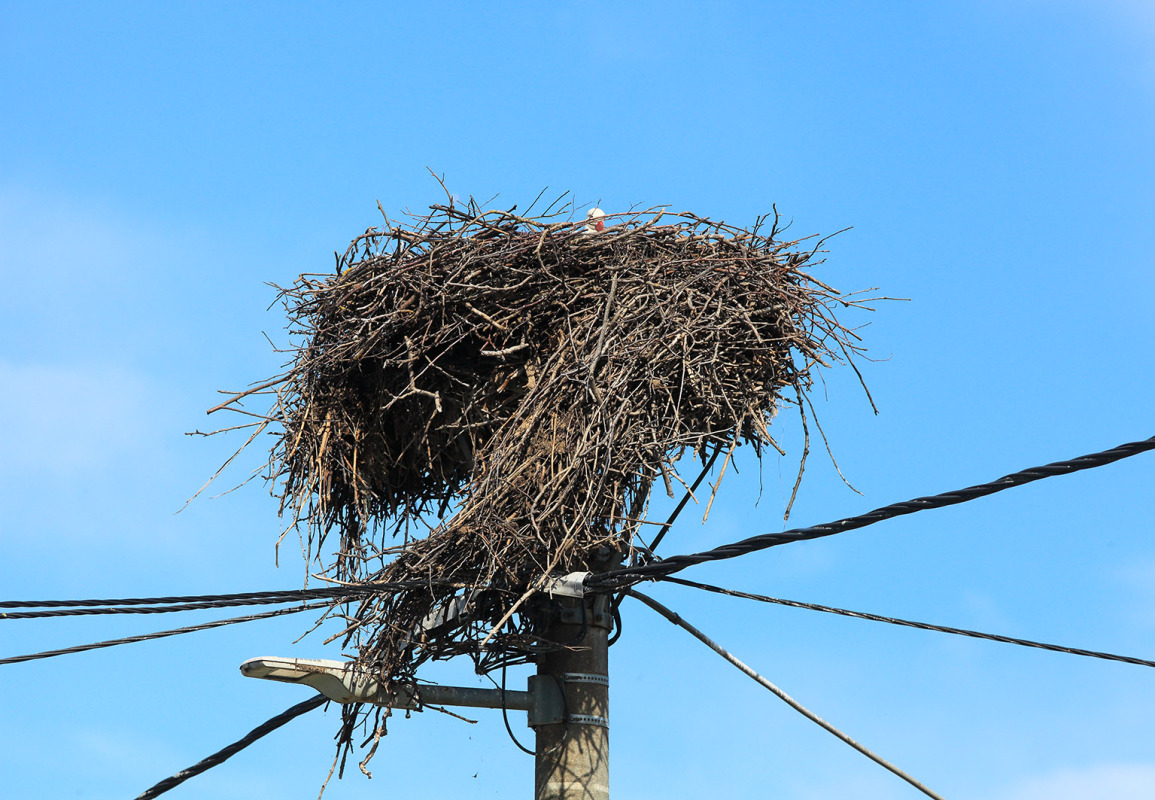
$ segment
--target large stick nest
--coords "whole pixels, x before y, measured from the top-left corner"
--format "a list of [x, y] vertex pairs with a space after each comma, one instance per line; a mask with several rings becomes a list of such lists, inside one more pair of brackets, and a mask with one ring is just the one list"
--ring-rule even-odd
[[[383, 593], [345, 610], [347, 643], [359, 664], [387, 679], [412, 679], [418, 663], [468, 652], [483, 670], [524, 657], [542, 644], [518, 605], [543, 576], [603, 566], [643, 550], [654, 528], [643, 524], [649, 489], [659, 480], [670, 494], [680, 490], [679, 458], [689, 451], [703, 460], [743, 443], [778, 448], [767, 426], [783, 402], [802, 406], [815, 366], [850, 359], [859, 340], [833, 317], [833, 308], [858, 304], [802, 270], [818, 251], [778, 240], [777, 214], [746, 230], [686, 214], [640, 213], [607, 217], [605, 231], [590, 233], [585, 223], [480, 210], [473, 204], [433, 206], [430, 214], [368, 230], [338, 260], [337, 275], [305, 275], [282, 293], [299, 343], [289, 372], [270, 383], [277, 397], [271, 417], [280, 428], [270, 464], [285, 516], [301, 530], [311, 560], [328, 580], [420, 582], [422, 586]], [[456, 596], [465, 613], [444, 625], [429, 625], [429, 614]]]

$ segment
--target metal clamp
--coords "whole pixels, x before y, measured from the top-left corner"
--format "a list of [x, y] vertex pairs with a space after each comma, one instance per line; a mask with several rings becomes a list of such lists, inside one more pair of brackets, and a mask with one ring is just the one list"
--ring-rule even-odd
[[614, 623], [613, 616], [609, 609], [610, 599], [608, 594], [587, 594], [582, 604], [567, 604], [557, 611], [557, 620], [563, 624], [584, 625], [611, 630]]
[[546, 725], [567, 723], [597, 725], [608, 729], [609, 725], [607, 718], [599, 716], [567, 713], [567, 705], [563, 693], [562, 684], [590, 684], [608, 687], [609, 683], [608, 676], [604, 675], [584, 673], [563, 673], [559, 681], [543, 675], [530, 675], [529, 680], [529, 693], [533, 698], [527, 721], [529, 727], [535, 728]]
[[562, 675], [563, 682], [568, 683], [580, 683], [597, 684], [609, 687], [609, 678], [605, 675], [585, 673], [573, 673], [567, 672]]
[[552, 596], [557, 596], [581, 598], [585, 596], [584, 580], [592, 573], [586, 572], [574, 572], [563, 576], [555, 577], [549, 579], [542, 584], [541, 591]]
[[411, 632], [416, 635], [436, 629], [465, 617], [477, 590], [472, 590], [435, 606]]

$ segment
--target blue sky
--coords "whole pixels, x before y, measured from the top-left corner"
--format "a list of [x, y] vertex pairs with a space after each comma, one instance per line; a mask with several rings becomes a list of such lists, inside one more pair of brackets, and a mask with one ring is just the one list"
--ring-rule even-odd
[[[816, 276], [844, 290], [875, 288], [902, 301], [852, 316], [875, 360], [860, 365], [881, 412], [876, 417], [847, 369], [832, 369], [814, 399], [842, 471], [863, 495], [847, 490], [817, 445], [790, 524], [811, 524], [1151, 436], [1155, 366], [1150, 333], [1155, 285], [1155, 13], [1145, 1], [870, 3], [831, 3], [171, 4], [0, 3], [0, 553], [0, 596], [23, 599], [191, 594], [299, 587], [305, 574], [291, 542], [275, 566], [276, 505], [259, 482], [175, 514], [240, 441], [193, 438], [220, 395], [278, 371], [287, 341], [271, 284], [332, 267], [332, 254], [386, 212], [422, 208], [441, 197], [430, 168], [457, 194], [526, 204], [545, 187], [612, 210], [661, 204], [743, 224], [777, 205], [799, 236], [840, 230]], [[662, 584], [650, 591], [825, 718], [948, 797], [1019, 799], [1155, 795], [1155, 671], [733, 600]], [[685, 573], [686, 577], [772, 595], [1150, 658], [1155, 656], [1155, 545], [1149, 533], [1154, 456], [1142, 456], [1114, 466]], [[295, 616], [0, 669], [0, 793], [5, 797], [128, 798], [307, 696], [300, 688], [242, 679], [236, 667], [251, 655], [339, 656]], [[803, 719], [646, 608], [625, 607], [625, 635], [612, 651], [612, 789], [621, 797], [734, 796], [908, 798], [916, 792]], [[325, 797], [530, 796], [533, 761], [509, 743], [498, 715], [481, 711], [474, 726], [430, 713], [394, 721], [367, 780], [353, 768]], [[338, 714], [314, 712], [168, 796], [314, 798], [329, 768]], [[788, 458], [738, 461], [705, 525], [690, 509], [664, 543], [666, 553], [688, 552], [780, 528], [802, 440], [787, 413], [778, 420]], [[212, 619], [201, 612], [160, 618], [9, 621], [0, 630], [4, 656]], [[222, 479], [221, 492], [262, 464], [256, 449]], [[428, 677], [471, 682], [468, 669], [448, 664]]]

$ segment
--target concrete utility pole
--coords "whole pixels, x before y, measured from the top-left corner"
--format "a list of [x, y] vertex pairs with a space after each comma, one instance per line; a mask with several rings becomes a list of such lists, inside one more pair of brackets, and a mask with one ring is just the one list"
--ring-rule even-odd
[[609, 725], [608, 720], [608, 637], [612, 617], [608, 609], [609, 595], [602, 594], [576, 598], [560, 598], [561, 614], [547, 624], [544, 634], [549, 641], [575, 644], [564, 649], [545, 654], [539, 658], [535, 685], [543, 687], [552, 684], [560, 689], [561, 713], [531, 723], [536, 730], [535, 765], [535, 800], [608, 800]]

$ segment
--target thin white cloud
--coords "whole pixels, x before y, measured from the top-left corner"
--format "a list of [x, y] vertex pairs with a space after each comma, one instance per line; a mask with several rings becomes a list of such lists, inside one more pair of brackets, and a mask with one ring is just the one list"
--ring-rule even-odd
[[1093, 0], [1090, 6], [1113, 17], [1120, 37], [1134, 45], [1131, 55], [1133, 67], [1138, 77], [1150, 86], [1155, 80], [1155, 55], [1152, 50], [1152, 44], [1155, 44], [1155, 5], [1149, 0]]
[[1108, 0], [1104, 4], [1103, 0], [1095, 0], [1096, 4], [1101, 3], [1107, 8], [1113, 10], [1123, 16], [1126, 21], [1133, 27], [1138, 26], [1139, 30], [1133, 30], [1134, 35], [1155, 36], [1155, 8], [1149, 0]]
[[969, 613], [969, 625], [987, 630], [995, 630], [1004, 632], [1014, 630], [1014, 623], [997, 599], [987, 592], [982, 592], [972, 589], [968, 589], [964, 592], [963, 605]]
[[1131, 561], [1118, 571], [1117, 577], [1121, 584], [1132, 592], [1131, 602], [1127, 606], [1128, 616], [1136, 623], [1155, 628], [1155, 556]]
[[145, 446], [148, 438], [149, 407], [147, 382], [143, 377], [115, 364], [25, 365], [0, 361], [0, 419], [3, 423], [0, 439], [0, 475], [59, 477], [102, 467]]
[[53, 298], [98, 290], [114, 290], [141, 269], [150, 248], [157, 244], [154, 237], [105, 208], [93, 204], [10, 186], [0, 186], [0, 254], [2, 258], [7, 298], [22, 304], [44, 302], [50, 304]]
[[1087, 800], [1091, 798], [1110, 798], [1114, 800], [1148, 800], [1155, 796], [1155, 764], [1101, 764], [1088, 767], [1064, 769], [1045, 775], [1034, 777], [1018, 783], [1005, 793], [997, 796], [1003, 800]]

